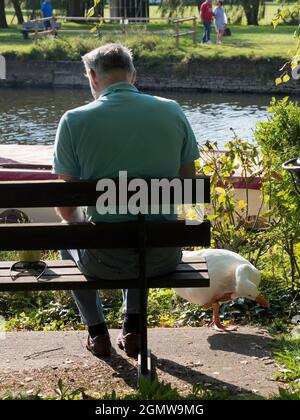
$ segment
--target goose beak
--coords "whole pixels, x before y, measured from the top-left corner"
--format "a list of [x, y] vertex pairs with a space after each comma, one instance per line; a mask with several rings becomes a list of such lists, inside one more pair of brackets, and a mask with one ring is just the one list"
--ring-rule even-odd
[[270, 307], [270, 303], [263, 297], [264, 296], [258, 295], [255, 300], [262, 306], [264, 307], [268, 307], [266, 308]]

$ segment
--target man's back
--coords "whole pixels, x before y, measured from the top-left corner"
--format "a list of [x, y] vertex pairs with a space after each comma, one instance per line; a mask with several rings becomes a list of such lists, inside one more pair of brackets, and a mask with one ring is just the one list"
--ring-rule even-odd
[[[183, 113], [176, 102], [139, 93], [133, 85], [125, 83], [118, 83], [111, 86], [103, 92], [99, 99], [87, 105], [68, 112], [63, 118], [59, 128], [57, 138], [64, 138], [63, 146], [65, 150], [60, 150], [58, 145], [54, 167], [56, 172], [86, 179], [109, 178], [118, 177], [120, 171], [127, 171], [128, 177], [152, 178], [159, 177], [177, 177], [181, 166], [198, 158], [198, 151], [193, 133]], [[129, 215], [99, 215], [93, 207], [89, 211], [89, 215], [93, 220], [102, 221], [122, 221], [133, 218]], [[70, 165], [67, 169], [65, 156], [69, 156]]]

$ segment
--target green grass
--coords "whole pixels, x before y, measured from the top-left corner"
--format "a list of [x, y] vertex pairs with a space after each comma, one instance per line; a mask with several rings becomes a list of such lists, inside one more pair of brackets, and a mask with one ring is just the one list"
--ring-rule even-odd
[[283, 368], [278, 373], [276, 379], [283, 383], [288, 384], [300, 392], [300, 328], [298, 325], [298, 334], [293, 335], [293, 334], [280, 335], [276, 337], [274, 344], [274, 353], [278, 362]]
[[[296, 49], [296, 41], [293, 37], [295, 26], [280, 25], [275, 31], [270, 24], [278, 8], [277, 4], [267, 4], [265, 13], [260, 22], [263, 26], [257, 27], [245, 26], [245, 16], [241, 21], [242, 25], [230, 25], [233, 36], [225, 38], [223, 46], [200, 44], [203, 29], [201, 25], [198, 26], [197, 45], [193, 45], [191, 37], [180, 38], [180, 49], [175, 49], [175, 40], [172, 36], [175, 27], [166, 22], [153, 22], [147, 25], [132, 24], [124, 26], [107, 22], [101, 26], [99, 39], [91, 33], [82, 33], [78, 34], [61, 32], [59, 36], [61, 43], [65, 42], [65, 46], [57, 42], [53, 42], [48, 38], [35, 44], [33, 39], [23, 40], [20, 28], [16, 23], [16, 19], [12, 20], [13, 10], [7, 8], [7, 20], [10, 25], [9, 29], [0, 29], [0, 53], [12, 54], [19, 56], [31, 56], [36, 58], [54, 60], [58, 59], [79, 60], [81, 55], [88, 50], [109, 41], [125, 43], [133, 49], [136, 58], [149, 60], [154, 59], [163, 60], [167, 59], [186, 60], [203, 57], [211, 59], [218, 58], [228, 58], [245, 57], [249, 59], [262, 59], [275, 58], [286, 59], [292, 56]], [[62, 29], [91, 29], [93, 25], [83, 25], [70, 22], [62, 24]], [[150, 17], [161, 17], [161, 12], [158, 6], [150, 6]], [[184, 12], [185, 16], [199, 15], [197, 7], [187, 7]], [[227, 13], [232, 22], [237, 10], [236, 6], [227, 6]], [[190, 29], [190, 24], [183, 24], [181, 27], [183, 31]], [[25, 21], [28, 19], [30, 11], [24, 10]], [[109, 9], [106, 5], [105, 16], [109, 16]], [[61, 11], [57, 10], [55, 15], [62, 15]], [[212, 38], [215, 42], [214, 28]]]
[[[173, 27], [169, 25], [160, 23], [146, 25], [129, 25], [126, 33], [122, 33], [119, 26], [114, 24], [103, 24], [100, 29], [100, 38], [91, 33], [85, 34], [61, 33], [56, 41], [48, 38], [35, 43], [33, 39], [25, 41], [17, 26], [12, 26], [8, 29], [0, 31], [0, 53], [12, 54], [19, 56], [31, 56], [35, 58], [55, 60], [63, 59], [70, 60], [79, 60], [83, 52], [107, 42], [121, 42], [130, 46], [135, 54], [135, 58], [147, 59], [167, 59], [186, 60], [190, 58], [196, 59], [202, 57], [211, 59], [218, 58], [230, 58], [244, 57], [251, 59], [270, 59], [275, 58], [286, 59], [295, 53], [296, 41], [293, 37], [294, 26], [280, 26], [275, 30], [270, 26], [253, 27], [243, 26], [231, 26], [232, 36], [225, 38], [223, 45], [201, 45], [202, 27], [198, 26], [197, 45], [192, 44], [192, 39], [188, 37], [180, 38], [180, 48], [175, 49], [175, 40], [172, 36]], [[62, 25], [64, 29], [81, 28], [86, 26], [70, 23]], [[188, 29], [189, 25], [182, 25], [182, 30]], [[214, 32], [211, 39], [215, 40]]]
[[64, 385], [63, 381], [59, 379], [57, 387], [52, 395], [41, 395], [38, 389], [33, 395], [24, 394], [20, 393], [16, 395], [9, 393], [0, 396], [0, 400], [79, 400], [83, 399], [88, 400], [133, 400], [154, 401], [195, 400], [284, 400], [300, 400], [300, 393], [296, 391], [290, 391], [281, 389], [279, 394], [274, 394], [267, 398], [251, 393], [243, 393], [233, 394], [228, 391], [208, 389], [203, 386], [195, 385], [191, 393], [185, 396], [181, 395], [177, 388], [172, 388], [170, 384], [158, 381], [156, 377], [151, 384], [144, 380], [140, 382], [139, 389], [129, 393], [126, 392], [118, 394], [114, 391], [108, 394], [97, 394], [93, 393], [93, 396], [89, 395], [89, 390], [83, 388], [71, 389]]

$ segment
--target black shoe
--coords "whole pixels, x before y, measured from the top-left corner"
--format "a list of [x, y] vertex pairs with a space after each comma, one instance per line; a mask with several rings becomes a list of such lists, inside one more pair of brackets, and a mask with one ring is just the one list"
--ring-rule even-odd
[[117, 338], [117, 344], [120, 349], [125, 351], [126, 355], [132, 357], [136, 357], [138, 354], [140, 350], [140, 334], [138, 333], [129, 333], [125, 334], [125, 335], [121, 332]]

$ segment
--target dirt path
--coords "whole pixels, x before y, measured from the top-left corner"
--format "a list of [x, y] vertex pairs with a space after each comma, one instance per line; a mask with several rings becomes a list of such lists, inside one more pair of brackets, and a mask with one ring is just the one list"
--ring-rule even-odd
[[[212, 328], [204, 328], [170, 329], [149, 329], [149, 344], [153, 354], [159, 379], [170, 383], [183, 394], [188, 393], [197, 382], [209, 387], [215, 387], [228, 390], [233, 393], [248, 391], [265, 396], [278, 391], [278, 384], [272, 379], [277, 368], [269, 348], [272, 339], [265, 331], [250, 327], [240, 327], [236, 333], [217, 333]], [[68, 332], [39, 332], [7, 333], [5, 339], [0, 340], [0, 396], [8, 391], [15, 393], [31, 393], [40, 388], [42, 394], [52, 394], [59, 378], [73, 389], [82, 386], [88, 389], [89, 395], [95, 392], [110, 393], [114, 390], [121, 392], [134, 390], [136, 386], [135, 360], [126, 357], [123, 352], [116, 348], [111, 358], [103, 360], [93, 357], [85, 348], [86, 333], [81, 331], [72, 331]], [[119, 330], [110, 330], [113, 345]]]

